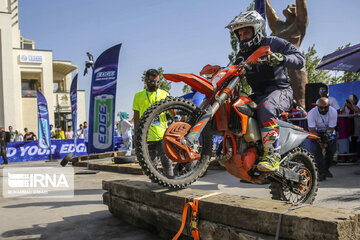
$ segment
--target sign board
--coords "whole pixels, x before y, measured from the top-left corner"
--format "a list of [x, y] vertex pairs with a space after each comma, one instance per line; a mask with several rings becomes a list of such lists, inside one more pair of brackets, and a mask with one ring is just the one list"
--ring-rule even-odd
[[22, 63], [42, 63], [42, 56], [40, 55], [23, 54], [20, 54], [19, 57], [19, 61]]

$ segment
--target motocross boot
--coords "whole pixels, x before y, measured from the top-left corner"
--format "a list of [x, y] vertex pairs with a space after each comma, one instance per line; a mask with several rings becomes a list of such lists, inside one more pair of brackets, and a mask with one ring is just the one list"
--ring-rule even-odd
[[280, 153], [279, 152], [280, 148], [279, 143], [279, 130], [278, 126], [274, 126], [276, 127], [269, 128], [265, 128], [261, 129], [262, 140], [263, 142], [264, 154], [261, 161], [257, 164], [257, 169], [262, 172], [271, 172], [278, 171], [279, 169], [279, 163], [281, 159]]

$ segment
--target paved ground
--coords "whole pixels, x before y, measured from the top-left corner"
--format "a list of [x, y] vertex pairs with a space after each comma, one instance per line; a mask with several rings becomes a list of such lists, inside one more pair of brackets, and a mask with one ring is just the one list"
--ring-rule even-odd
[[[100, 172], [95, 175], [75, 175], [75, 197], [70, 199], [40, 199], [0, 198], [0, 213], [1, 217], [0, 232], [0, 239], [120, 239], [130, 240], [145, 239], [157, 239], [156, 235], [144, 230], [139, 229], [125, 223], [113, 217], [102, 203], [102, 196], [101, 181], [115, 179], [132, 179], [148, 181], [147, 176], [121, 174], [106, 172]], [[342, 208], [360, 210], [360, 176], [352, 173], [360, 168], [359, 164], [351, 166], [337, 166], [332, 168], [333, 178], [320, 183], [317, 199], [314, 204], [327, 207]], [[268, 185], [256, 185], [241, 183], [235, 178], [223, 171], [208, 171], [207, 175], [190, 187], [198, 189], [218, 190], [222, 192], [238, 195], [270, 199]], [[44, 166], [53, 165], [54, 163], [38, 162], [34, 163], [16, 163], [17, 166]], [[2, 170], [0, 176], [0, 188], [2, 193]], [[84, 169], [76, 167], [75, 172]]]

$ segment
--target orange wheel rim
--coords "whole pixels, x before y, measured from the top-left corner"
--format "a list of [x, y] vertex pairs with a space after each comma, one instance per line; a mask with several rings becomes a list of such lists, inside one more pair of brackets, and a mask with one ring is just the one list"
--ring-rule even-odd
[[299, 174], [307, 180], [306, 186], [305, 184], [300, 184], [298, 189], [301, 195], [303, 195], [307, 194], [311, 187], [312, 182], [311, 177], [311, 175], [308, 169], [301, 169], [298, 171], [298, 175]]

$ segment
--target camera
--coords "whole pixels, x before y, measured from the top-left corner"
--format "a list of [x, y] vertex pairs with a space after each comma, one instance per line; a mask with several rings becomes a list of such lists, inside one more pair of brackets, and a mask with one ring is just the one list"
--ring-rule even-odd
[[335, 135], [331, 134], [327, 132], [318, 132], [318, 136], [320, 137], [320, 142], [323, 143], [327, 143], [333, 140], [335, 140]]

